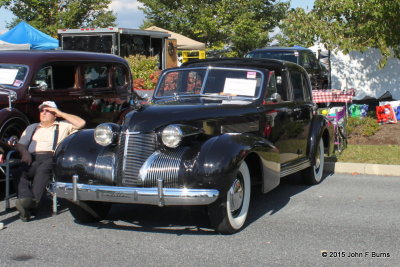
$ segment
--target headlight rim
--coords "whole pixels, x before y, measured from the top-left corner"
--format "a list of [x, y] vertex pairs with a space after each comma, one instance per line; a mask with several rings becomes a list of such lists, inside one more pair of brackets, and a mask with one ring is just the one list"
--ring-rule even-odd
[[[116, 144], [117, 137], [119, 132], [118, 129], [119, 129], [119, 125], [112, 123], [101, 123], [103, 124], [99, 124], [94, 130], [94, 138], [96, 143], [102, 146], [107, 146], [111, 145]], [[106, 140], [100, 141], [99, 137], [97, 137], [96, 132], [100, 130], [100, 128], [104, 128], [102, 127], [107, 128], [108, 132], [108, 139]]]
[[[164, 146], [168, 148], [177, 148], [182, 142], [184, 135], [182, 130], [180, 126], [175, 124], [170, 124], [163, 128], [161, 132], [160, 133], [161, 140]], [[165, 139], [167, 137], [164, 137], [164, 132], [169, 128], [174, 128], [178, 133], [178, 137], [179, 139], [172, 144], [173, 145], [167, 143]]]

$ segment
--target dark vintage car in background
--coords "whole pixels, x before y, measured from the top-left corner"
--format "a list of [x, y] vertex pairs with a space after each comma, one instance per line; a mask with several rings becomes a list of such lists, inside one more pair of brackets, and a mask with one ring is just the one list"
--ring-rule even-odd
[[307, 184], [316, 184], [321, 181], [324, 163], [324, 153], [332, 153], [332, 127], [323, 116], [316, 114], [317, 105], [312, 102], [310, 81], [305, 70], [297, 64], [275, 60], [259, 59], [219, 59], [187, 63], [180, 67], [163, 71], [150, 105], [141, 106], [127, 114], [122, 125], [111, 123], [100, 124], [96, 129], [81, 131], [66, 138], [58, 147], [55, 156], [55, 180], [51, 189], [60, 198], [66, 199], [72, 214], [78, 222], [89, 222], [104, 219], [112, 203], [137, 203], [163, 206], [170, 205], [203, 205], [207, 207], [210, 221], [215, 230], [222, 233], [233, 233], [243, 228], [248, 214], [251, 192], [256, 188], [266, 193], [278, 186], [282, 177], [301, 171]]
[[[88, 127], [94, 127], [103, 122], [116, 121], [121, 117], [120, 113], [129, 108], [132, 86], [132, 79], [129, 67], [125, 60], [117, 56], [97, 53], [69, 51], [0, 51], [0, 146], [1, 152], [6, 149], [7, 144], [12, 144], [16, 142], [28, 124], [39, 121], [39, 112], [38, 107], [43, 101], [51, 100], [56, 102], [60, 110], [80, 116], [86, 120]], [[0, 200], [4, 191], [2, 182], [0, 182]]]
[[277, 47], [273, 46], [254, 50], [248, 53], [245, 57], [248, 58], [265, 58], [283, 60], [293, 62], [300, 65], [308, 72], [313, 89], [325, 89], [330, 88], [330, 77], [329, 72], [325, 66], [321, 63], [319, 61], [313, 52], [313, 51], [307, 48], [297, 46], [291, 47]]

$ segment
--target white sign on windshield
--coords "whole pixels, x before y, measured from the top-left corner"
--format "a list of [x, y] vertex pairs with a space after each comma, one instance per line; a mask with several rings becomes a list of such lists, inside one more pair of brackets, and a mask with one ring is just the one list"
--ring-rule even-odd
[[0, 69], [0, 84], [6, 84], [11, 85], [13, 84], [19, 70], [17, 69]]
[[256, 79], [246, 79], [230, 78], [226, 78], [223, 93], [228, 94], [237, 95], [252, 96], [252, 98], [255, 94], [256, 89], [257, 81]]

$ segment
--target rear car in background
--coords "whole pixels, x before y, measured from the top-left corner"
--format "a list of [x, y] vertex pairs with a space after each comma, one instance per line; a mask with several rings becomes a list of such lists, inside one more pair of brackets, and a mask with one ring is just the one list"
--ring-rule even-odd
[[306, 48], [300, 47], [265, 47], [267, 48], [258, 49], [250, 52], [244, 57], [249, 58], [265, 58], [283, 60], [293, 62], [305, 68], [308, 73], [309, 74], [313, 89], [325, 89], [330, 88], [330, 79], [329, 72], [324, 65], [320, 63], [314, 54], [312, 50]]
[[[123, 112], [130, 108], [129, 104], [132, 92], [132, 76], [127, 62], [123, 59], [114, 55], [87, 52], [67, 51], [0, 51], [0, 145], [3, 150], [9, 149], [8, 145], [14, 145], [28, 124], [39, 121], [39, 112], [38, 107], [43, 101], [51, 100], [56, 102], [60, 110], [85, 118], [87, 127], [94, 127], [100, 123], [108, 121], [118, 122]], [[0, 184], [0, 196], [3, 192], [3, 184]]]

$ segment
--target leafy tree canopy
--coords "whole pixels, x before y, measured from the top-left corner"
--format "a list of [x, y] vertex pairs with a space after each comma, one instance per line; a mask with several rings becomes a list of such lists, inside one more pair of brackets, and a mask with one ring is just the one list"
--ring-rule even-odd
[[369, 48], [375, 48], [380, 49], [383, 57], [380, 63], [381, 68], [385, 64], [388, 57], [393, 56], [400, 58], [400, 0], [389, 1], [385, 0], [315, 0], [314, 7], [308, 14], [300, 8], [289, 11], [288, 16], [281, 24], [282, 34], [279, 39], [283, 44], [297, 42], [297, 44], [308, 45], [318, 40], [326, 45], [329, 49], [339, 49], [346, 53], [353, 51], [364, 51]]
[[7, 25], [8, 28], [12, 28], [21, 21], [25, 21], [34, 27], [54, 37], [57, 35], [57, 29], [66, 28], [97, 27], [102, 27], [115, 26], [116, 17], [112, 11], [106, 9], [111, 2], [111, 0], [0, 0], [0, 7], [3, 7], [11, 11], [16, 17], [14, 20]]
[[265, 46], [270, 41], [269, 34], [285, 15], [290, 3], [276, 0], [195, 0], [139, 0], [144, 6], [142, 9], [146, 16], [146, 20], [143, 26], [148, 26], [155, 25], [184, 35], [190, 38], [206, 43], [207, 47], [212, 49], [230, 46], [232, 50], [231, 56], [240, 56], [251, 50]]

